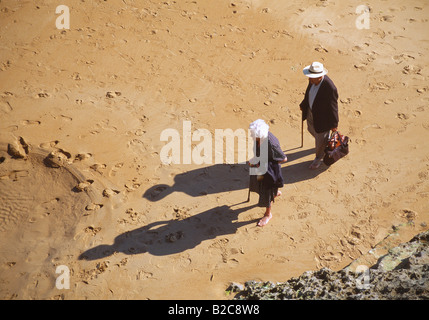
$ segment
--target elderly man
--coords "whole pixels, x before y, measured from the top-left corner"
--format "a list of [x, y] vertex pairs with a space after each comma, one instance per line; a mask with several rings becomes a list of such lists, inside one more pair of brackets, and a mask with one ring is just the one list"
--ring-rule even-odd
[[337, 89], [332, 81], [327, 75], [328, 72], [320, 62], [314, 62], [303, 69], [304, 75], [308, 77], [309, 81], [303, 101], [299, 104], [302, 112], [302, 121], [307, 120], [307, 127], [309, 132], [315, 139], [316, 156], [309, 169], [317, 169], [323, 161], [324, 153], [330, 130], [335, 131], [337, 130], [339, 120], [338, 113], [338, 94]]

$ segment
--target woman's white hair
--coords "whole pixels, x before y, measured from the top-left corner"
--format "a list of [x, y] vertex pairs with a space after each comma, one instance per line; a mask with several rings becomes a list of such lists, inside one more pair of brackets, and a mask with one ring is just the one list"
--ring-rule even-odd
[[249, 125], [249, 128], [252, 138], [259, 138], [264, 139], [268, 137], [269, 128], [268, 124], [266, 124], [264, 120], [260, 119], [259, 119], [257, 120], [256, 120]]

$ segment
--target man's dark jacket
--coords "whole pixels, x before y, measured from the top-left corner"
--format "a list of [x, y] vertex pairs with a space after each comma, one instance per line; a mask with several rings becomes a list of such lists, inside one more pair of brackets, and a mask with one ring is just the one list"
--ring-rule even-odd
[[[333, 128], [337, 128], [339, 120], [338, 113], [338, 94], [337, 89], [331, 79], [326, 75], [325, 75], [312, 106], [312, 111], [315, 131], [318, 133], [328, 131]], [[302, 120], [307, 119], [307, 114], [309, 106], [309, 92], [311, 85], [310, 82], [306, 90], [304, 98], [300, 105], [302, 112]]]

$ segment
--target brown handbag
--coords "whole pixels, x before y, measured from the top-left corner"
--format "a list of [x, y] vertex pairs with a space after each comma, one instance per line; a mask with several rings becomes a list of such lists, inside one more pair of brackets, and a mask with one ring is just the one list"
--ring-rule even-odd
[[330, 166], [331, 165], [349, 153], [349, 137], [341, 134], [337, 131], [333, 131], [329, 136], [327, 145], [325, 149], [325, 155], [323, 161], [326, 165]]

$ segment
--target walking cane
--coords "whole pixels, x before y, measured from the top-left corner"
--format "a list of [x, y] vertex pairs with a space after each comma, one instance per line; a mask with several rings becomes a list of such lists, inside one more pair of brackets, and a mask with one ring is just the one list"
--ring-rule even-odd
[[303, 146], [303, 142], [304, 136], [303, 132], [305, 131], [303, 129], [304, 125], [304, 120], [302, 115], [301, 130], [301, 149]]

